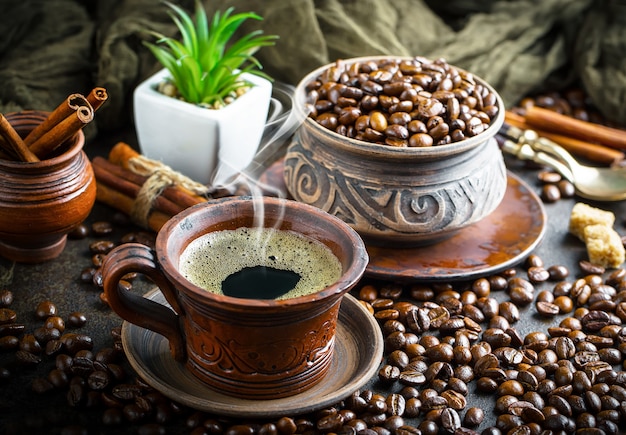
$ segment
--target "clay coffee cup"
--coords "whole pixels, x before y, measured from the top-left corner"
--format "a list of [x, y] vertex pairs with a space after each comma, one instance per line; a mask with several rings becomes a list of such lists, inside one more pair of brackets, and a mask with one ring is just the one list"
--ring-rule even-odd
[[[315, 207], [290, 200], [271, 198], [232, 197], [211, 201], [191, 207], [170, 219], [159, 231], [154, 250], [144, 245], [130, 243], [119, 246], [108, 254], [102, 267], [104, 290], [111, 308], [126, 321], [159, 333], [167, 338], [173, 357], [185, 365], [190, 372], [209, 386], [225, 394], [248, 399], [271, 399], [295, 395], [317, 384], [329, 370], [334, 348], [336, 327], [342, 297], [353, 288], [364, 273], [368, 260], [364, 243], [356, 231], [339, 219]], [[338, 265], [338, 278], [320, 290], [293, 297], [265, 299], [227, 295], [208, 290], [189, 281], [182, 272], [181, 260], [197, 241], [228, 230], [256, 228], [259, 216], [263, 216], [263, 228], [273, 228], [305, 237], [300, 243], [320, 242], [331, 253]], [[129, 272], [145, 273], [159, 287], [170, 307], [158, 303], [121, 288], [117, 283]], [[206, 250], [206, 255], [224, 255], [229, 249]], [[248, 248], [254, 249], [258, 244], [256, 239], [250, 239]]]

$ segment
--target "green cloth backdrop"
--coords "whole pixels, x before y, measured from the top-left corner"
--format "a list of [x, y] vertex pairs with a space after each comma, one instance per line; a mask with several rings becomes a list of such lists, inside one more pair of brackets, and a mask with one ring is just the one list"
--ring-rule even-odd
[[[263, 22], [248, 20], [242, 31], [257, 29], [281, 36], [275, 47], [263, 48], [258, 54], [266, 72], [277, 80], [293, 84], [312, 69], [340, 58], [380, 54], [440, 57], [485, 79], [499, 91], [509, 107], [526, 95], [544, 90], [555, 90], [580, 82], [603, 114], [617, 123], [626, 124], [626, 0], [450, 0], [445, 2], [418, 0], [203, 0], [208, 13], [234, 5], [236, 11], [253, 11], [264, 17]], [[97, 114], [97, 124], [87, 133], [117, 129], [132, 123], [132, 93], [135, 86], [159, 67], [141, 41], [151, 38], [144, 29], [153, 29], [173, 36], [176, 31], [162, 2], [155, 0], [3, 0], [0, 9], [0, 108], [2, 113], [25, 109], [51, 110], [73, 92], [87, 93], [93, 86], [104, 86], [111, 97]], [[190, 11], [193, 6], [193, 0], [175, 1]]]

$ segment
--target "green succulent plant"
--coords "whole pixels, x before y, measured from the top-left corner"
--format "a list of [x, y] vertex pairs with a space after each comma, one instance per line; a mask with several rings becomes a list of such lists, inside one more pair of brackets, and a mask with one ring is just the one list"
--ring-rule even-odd
[[262, 70], [262, 64], [253, 56], [261, 47], [274, 45], [278, 35], [264, 35], [259, 29], [234, 40], [234, 34], [244, 21], [248, 19], [263, 20], [260, 16], [252, 12], [234, 14], [234, 8], [228, 8], [225, 12], [217, 11], [209, 22], [206, 11], [200, 0], [196, 0], [194, 18], [183, 9], [171, 2], [164, 2], [171, 10], [169, 14], [180, 32], [180, 40], [155, 32], [149, 32], [157, 38], [156, 43], [144, 42], [159, 62], [170, 72], [173, 83], [181, 97], [190, 103], [201, 104], [213, 107], [223, 105], [226, 97], [250, 85], [240, 77], [244, 73], [250, 73], [270, 79]]

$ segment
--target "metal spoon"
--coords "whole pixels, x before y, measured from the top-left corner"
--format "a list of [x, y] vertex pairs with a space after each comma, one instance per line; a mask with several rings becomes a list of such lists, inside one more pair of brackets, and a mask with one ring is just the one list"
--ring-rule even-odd
[[578, 195], [588, 199], [600, 201], [618, 201], [626, 199], [626, 169], [618, 168], [599, 168], [582, 165], [576, 160], [565, 149], [551, 141], [540, 137], [533, 130], [525, 130], [518, 137], [518, 144], [508, 139], [503, 146], [503, 151], [511, 153], [522, 159], [530, 160], [547, 165], [553, 168], [574, 185]]

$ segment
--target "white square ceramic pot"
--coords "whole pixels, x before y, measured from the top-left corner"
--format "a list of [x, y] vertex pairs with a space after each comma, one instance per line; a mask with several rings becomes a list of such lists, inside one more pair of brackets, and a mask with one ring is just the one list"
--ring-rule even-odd
[[148, 158], [160, 161], [194, 180], [203, 184], [217, 186], [228, 184], [236, 175], [251, 163], [258, 149], [265, 125], [269, 108], [272, 90], [271, 82], [261, 77], [246, 73], [242, 77], [254, 85], [247, 92], [225, 107], [218, 110], [208, 109], [163, 95], [156, 90], [157, 84], [165, 79], [170, 73], [164, 68], [140, 84], [134, 91], [134, 114], [136, 130], [141, 153]]

